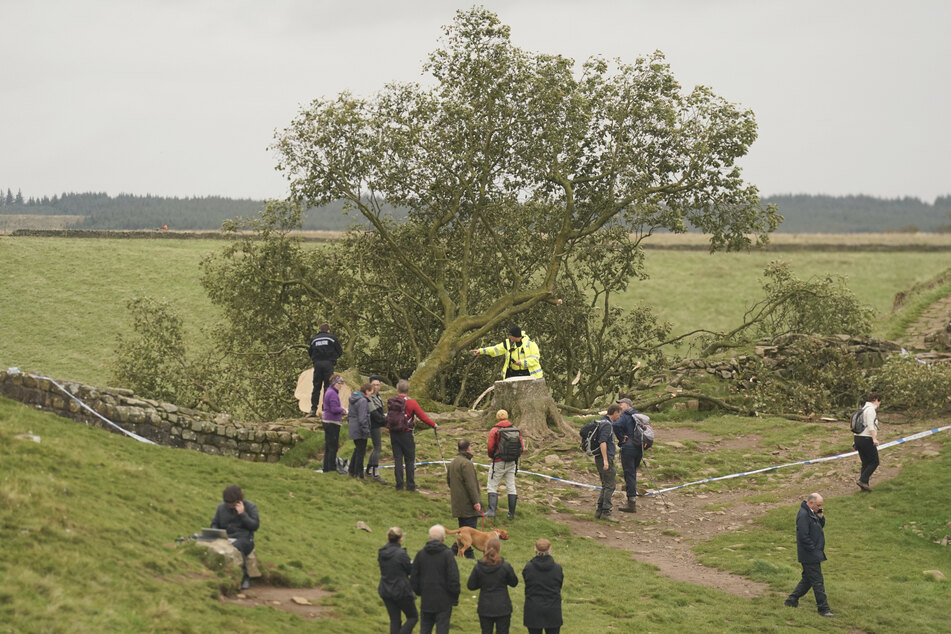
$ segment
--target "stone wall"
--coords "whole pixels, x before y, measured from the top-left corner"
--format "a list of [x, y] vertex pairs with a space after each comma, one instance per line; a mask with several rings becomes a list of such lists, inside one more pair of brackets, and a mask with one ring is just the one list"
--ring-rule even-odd
[[[250, 461], [275, 462], [301, 439], [300, 428], [315, 429], [319, 423], [245, 423], [233, 421], [228, 414], [212, 414], [153, 400], [136, 397], [130, 390], [118, 388], [100, 388], [73, 381], [56, 381], [64, 388], [102, 416], [126, 430], [165, 446], [190, 449], [209, 454], [231, 456]], [[120, 433], [65, 394], [49, 380], [18, 372], [0, 371], [0, 395], [75, 420]]]

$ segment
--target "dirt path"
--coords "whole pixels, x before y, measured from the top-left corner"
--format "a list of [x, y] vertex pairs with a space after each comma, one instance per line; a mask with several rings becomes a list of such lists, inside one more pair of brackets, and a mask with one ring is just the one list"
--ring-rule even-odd
[[947, 296], [928, 307], [914, 324], [908, 328], [906, 335], [898, 342], [907, 348], [914, 350], [927, 350], [933, 348], [931, 344], [925, 342], [925, 337], [944, 330], [951, 321], [951, 296]]
[[[801, 471], [794, 470], [772, 472], [767, 476], [777, 485], [764, 494], [760, 491], [736, 489], [718, 492], [695, 488], [686, 488], [659, 496], [639, 497], [637, 514], [616, 513], [621, 523], [614, 525], [593, 519], [598, 494], [594, 490], [581, 496], [560, 494], [557, 489], [536, 481], [527, 486], [533, 490], [533, 502], [543, 498], [542, 488], [548, 489], [550, 504], [554, 508], [556, 499], [572, 512], [556, 511], [551, 517], [569, 526], [574, 534], [593, 539], [607, 546], [628, 552], [638, 561], [657, 566], [661, 574], [676, 580], [707, 585], [739, 596], [750, 597], [764, 594], [769, 586], [698, 563], [692, 550], [693, 546], [724, 532], [742, 531], [754, 524], [756, 519], [772, 508], [797, 505], [808, 492], [818, 491], [829, 497], [860, 493], [855, 483], [858, 466], [857, 457], [807, 466]], [[898, 446], [883, 453], [882, 464], [873, 477], [873, 485], [896, 476], [905, 461], [938, 455], [940, 445], [933, 441], [924, 440]], [[713, 440], [712, 436], [703, 432], [682, 430], [670, 430], [670, 436], [679, 440], [664, 440], [675, 445], [681, 440]], [[770, 451], [757, 445], [758, 440], [754, 435], [742, 438], [723, 440], [720, 446]], [[776, 545], [778, 549], [795, 549], [794, 535], [786, 543]], [[625, 495], [619, 491], [614, 498], [615, 505], [623, 502]], [[592, 474], [578, 474], [579, 481], [591, 481]], [[795, 451], [801, 456], [811, 448], [800, 446]], [[790, 461], [783, 455], [779, 455], [776, 464]], [[751, 501], [747, 497], [769, 499], [761, 502]], [[649, 481], [640, 474], [639, 483]]]
[[318, 588], [289, 588], [269, 586], [254, 586], [232, 597], [220, 597], [221, 602], [250, 607], [270, 607], [295, 614], [305, 619], [328, 618], [333, 616], [332, 608], [319, 605], [322, 599], [332, 593]]

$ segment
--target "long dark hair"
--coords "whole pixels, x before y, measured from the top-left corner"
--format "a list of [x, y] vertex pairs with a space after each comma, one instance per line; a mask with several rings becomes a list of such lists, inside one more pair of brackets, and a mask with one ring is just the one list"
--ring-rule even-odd
[[487, 540], [487, 541], [482, 561], [488, 565], [492, 565], [492, 566], [500, 564], [502, 560], [500, 553], [501, 545], [500, 539], [494, 535]]

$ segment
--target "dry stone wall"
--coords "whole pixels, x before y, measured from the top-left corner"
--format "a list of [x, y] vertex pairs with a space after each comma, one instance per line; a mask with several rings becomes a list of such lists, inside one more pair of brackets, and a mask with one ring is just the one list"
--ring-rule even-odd
[[[227, 413], [214, 415], [164, 402], [136, 397], [130, 390], [119, 388], [101, 388], [74, 381], [55, 381], [99, 414], [126, 430], [165, 446], [190, 449], [209, 454], [230, 456], [250, 461], [275, 462], [301, 439], [300, 429], [315, 429], [315, 423], [248, 423], [233, 421]], [[120, 433], [65, 394], [50, 380], [18, 372], [0, 371], [0, 395], [75, 420]]]

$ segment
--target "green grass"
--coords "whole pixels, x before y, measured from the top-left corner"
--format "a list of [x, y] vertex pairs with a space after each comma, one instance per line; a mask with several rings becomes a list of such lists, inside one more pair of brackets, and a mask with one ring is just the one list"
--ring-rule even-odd
[[[109, 383], [117, 334], [129, 332], [130, 324], [125, 302], [141, 294], [167, 300], [185, 317], [188, 341], [199, 340], [201, 326], [214, 321], [216, 313], [199, 285], [200, 258], [225, 246], [220, 240], [131, 240], [0, 237], [0, 295], [5, 299], [0, 304], [0, 367], [17, 366], [26, 370], [98, 384]], [[704, 252], [651, 250], [645, 262], [650, 279], [632, 284], [619, 300], [628, 307], [640, 303], [653, 305], [661, 318], [672, 321], [675, 334], [699, 328], [726, 329], [738, 324], [747, 305], [761, 297], [761, 272], [767, 263], [780, 258], [789, 263], [794, 274], [802, 278], [833, 272], [847, 276], [850, 288], [882, 316], [890, 311], [895, 293], [930, 279], [947, 268], [947, 253], [905, 251], [884, 253], [853, 251], [838, 253], [828, 251], [725, 254], [710, 255]], [[883, 322], [878, 331], [894, 334], [894, 324]]]
[[[822, 565], [831, 608], [838, 614], [837, 626], [850, 631], [885, 632], [946, 632], [948, 608], [951, 603], [951, 581], [936, 581], [922, 573], [936, 568], [951, 578], [951, 550], [930, 541], [951, 532], [947, 490], [951, 487], [951, 453], [947, 436], [938, 436], [943, 448], [939, 457], [906, 465], [898, 478], [877, 484], [872, 495], [857, 493], [843, 498], [825, 499], [827, 562]], [[701, 561], [769, 584], [772, 590], [786, 594], [796, 585], [801, 569], [796, 560], [795, 529], [796, 506], [771, 511], [757, 521], [757, 528], [718, 536], [696, 548]], [[791, 627], [816, 627], [814, 596], [810, 594], [800, 601], [799, 610], [790, 610], [784, 615]], [[924, 537], [918, 536], [909, 526], [919, 526]]]
[[[384, 631], [387, 617], [375, 591], [378, 578], [376, 555], [388, 526], [399, 525], [407, 531], [405, 544], [411, 555], [423, 545], [426, 527], [438, 522], [453, 526], [446, 498], [396, 492], [391, 488], [277, 464], [262, 464], [150, 446], [0, 399], [0, 543], [5, 544], [0, 570], [0, 629], [19, 632], [202, 632], [206, 631], [271, 632], [310, 630], [332, 633]], [[830, 513], [828, 579], [833, 606], [841, 615], [835, 623], [822, 622], [805, 610], [790, 614], [778, 595], [795, 583], [794, 551], [776, 551], [776, 544], [788, 544], [789, 510], [768, 515], [763, 530], [728, 534], [729, 545], [748, 539], [736, 560], [718, 554], [724, 542], [714, 541], [719, 564], [768, 581], [778, 593], [747, 600], [702, 586], [672, 581], [617, 551], [569, 534], [568, 528], [545, 519], [526, 498], [520, 505], [517, 521], [507, 524], [513, 537], [503, 545], [503, 554], [520, 572], [538, 536], [552, 539], [555, 558], [565, 567], [564, 632], [782, 631], [787, 620], [821, 632], [879, 624], [877, 631], [900, 631], [903, 618], [916, 625], [916, 631], [937, 630], [945, 615], [933, 606], [947, 603], [948, 583], [924, 583], [919, 570], [937, 567], [949, 572], [946, 552], [898, 526], [912, 518], [930, 527], [947, 508], [948, 452], [942, 459], [924, 463], [913, 477], [877, 487], [874, 496], [825, 501]], [[334, 593], [324, 603], [333, 608], [334, 617], [315, 623], [269, 608], [243, 608], [218, 601], [221, 587], [233, 588], [235, 579], [206, 569], [189, 549], [176, 546], [173, 539], [207, 525], [224, 486], [237, 481], [258, 506], [263, 524], [257, 535], [257, 556], [276, 579], [303, 586], [318, 584]], [[453, 615], [453, 631], [478, 632], [475, 593], [464, 591]], [[884, 575], [883, 587], [871, 588], [877, 601], [862, 603], [863, 564]], [[423, 486], [444, 492], [441, 469], [421, 469]], [[873, 544], [846, 544], [867, 529], [870, 516], [883, 519], [871, 534]], [[520, 630], [523, 589], [512, 589], [515, 631]], [[39, 444], [13, 437], [24, 432], [41, 436]], [[464, 581], [474, 564], [462, 560], [459, 573]], [[359, 519], [372, 526], [371, 534], [353, 528]], [[878, 510], [865, 509], [872, 499]]]

